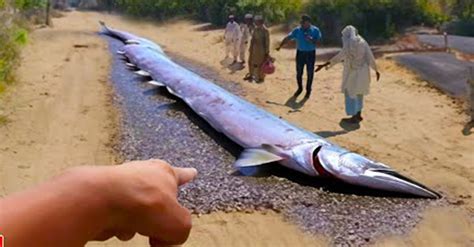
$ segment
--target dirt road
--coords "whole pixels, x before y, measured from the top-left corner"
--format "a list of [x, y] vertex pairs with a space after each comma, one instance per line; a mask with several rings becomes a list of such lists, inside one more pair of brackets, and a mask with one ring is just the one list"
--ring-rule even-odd
[[[0, 127], [0, 193], [4, 195], [42, 181], [68, 167], [81, 164], [98, 165], [112, 164], [115, 157], [108, 144], [116, 132], [117, 122], [110, 104], [108, 77], [110, 61], [105, 41], [95, 34], [98, 20], [103, 20], [112, 25], [152, 39], [174, 54], [201, 62], [220, 71], [220, 77], [241, 83], [247, 99], [272, 112], [330, 139], [343, 146], [384, 162], [440, 192], [446, 197], [447, 205], [427, 210], [423, 220], [409, 236], [395, 236], [377, 241], [381, 246], [471, 246], [474, 242], [474, 153], [473, 147], [474, 135], [462, 137], [461, 130], [467, 117], [462, 114], [462, 109], [448, 97], [431, 88], [387, 59], [378, 59], [383, 78], [381, 82], [373, 84], [371, 95], [367, 97], [365, 119], [359, 130], [345, 131], [338, 124], [343, 115], [343, 96], [339, 93], [341, 66], [317, 74], [313, 97], [302, 106], [294, 105], [290, 109], [285, 103], [294, 89], [294, 51], [288, 50], [273, 54], [277, 60], [277, 73], [260, 85], [243, 82], [244, 71], [233, 72], [222, 67], [220, 62], [224, 56], [220, 30], [205, 31], [203, 26], [184, 21], [157, 24], [133, 21], [115, 16], [92, 13], [74, 12], [54, 21], [55, 28], [35, 30], [32, 35], [32, 41], [24, 51], [22, 64], [18, 71], [19, 82], [1, 100], [0, 110], [11, 122]], [[277, 215], [214, 214], [195, 219], [189, 246], [220, 246], [230, 243], [236, 246], [278, 246], [289, 242], [294, 246], [325, 245], [326, 239], [308, 237]], [[129, 246], [146, 246], [145, 239], [137, 238]], [[272, 40], [280, 39], [283, 34], [273, 34]], [[111, 242], [108, 246], [116, 246], [117, 242]]]
[[0, 127], [0, 168], [1, 194], [4, 195], [39, 182], [71, 166], [109, 164], [114, 162], [114, 157], [108, 145], [116, 130], [108, 83], [109, 58], [102, 52], [107, 46], [99, 37], [72, 24], [68, 24], [66, 18], [56, 20], [56, 27], [52, 29], [47, 28], [37, 30], [32, 33], [30, 43], [22, 52], [22, 62], [17, 71], [18, 81], [2, 98], [0, 108], [9, 120], [8, 124]]

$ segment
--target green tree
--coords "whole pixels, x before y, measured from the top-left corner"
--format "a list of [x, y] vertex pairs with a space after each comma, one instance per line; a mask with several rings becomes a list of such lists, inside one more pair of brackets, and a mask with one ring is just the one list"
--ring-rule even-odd
[[346, 25], [354, 25], [364, 37], [370, 40], [385, 39], [391, 37], [403, 28], [413, 25], [424, 25], [433, 26], [438, 25], [447, 19], [434, 0], [316, 0], [308, 3], [307, 8], [309, 12], [316, 19], [316, 23], [325, 31], [324, 42], [329, 43], [340, 42], [340, 31]]
[[14, 6], [19, 9], [22, 10], [37, 8], [44, 8], [46, 5], [47, 0], [14, 0]]

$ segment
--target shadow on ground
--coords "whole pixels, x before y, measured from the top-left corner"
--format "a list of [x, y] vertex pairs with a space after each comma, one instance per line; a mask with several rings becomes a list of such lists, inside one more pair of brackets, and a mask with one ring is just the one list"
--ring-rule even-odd
[[471, 121], [465, 124], [463, 129], [462, 131], [463, 135], [468, 136], [472, 134], [472, 130], [474, 127], [474, 120], [472, 121]]
[[230, 70], [230, 74], [233, 74], [244, 69], [245, 69], [245, 65], [243, 63], [237, 62], [233, 62], [235, 61], [231, 58], [224, 58], [224, 59], [220, 61], [220, 65], [221, 64], [223, 68]]
[[270, 104], [285, 107], [291, 108], [290, 109], [288, 112], [291, 113], [301, 112], [301, 108], [303, 108], [303, 107], [310, 98], [311, 97], [305, 97], [299, 101], [298, 100], [298, 96], [292, 95], [284, 104], [272, 101], [266, 101], [267, 104]]

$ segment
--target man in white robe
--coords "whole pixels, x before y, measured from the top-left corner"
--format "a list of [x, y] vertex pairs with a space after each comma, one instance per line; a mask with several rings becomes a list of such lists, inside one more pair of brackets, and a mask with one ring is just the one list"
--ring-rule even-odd
[[346, 120], [352, 123], [358, 123], [363, 120], [362, 115], [363, 101], [363, 97], [369, 94], [371, 78], [370, 75], [370, 67], [376, 72], [377, 82], [380, 78], [380, 74], [378, 71], [373, 54], [368, 44], [358, 33], [356, 28], [352, 26], [348, 26], [343, 29], [342, 34], [343, 47], [341, 51], [328, 62], [317, 67], [316, 72], [327, 66], [331, 67], [338, 63], [343, 62], [344, 67], [343, 72], [343, 77], [341, 90], [345, 97], [345, 107], [347, 115], [352, 117]]
[[238, 58], [240, 45], [241, 33], [239, 25], [235, 20], [234, 16], [230, 14], [228, 23], [227, 23], [224, 36], [226, 49], [226, 58], [228, 58], [230, 53], [232, 54], [233, 58], [233, 63], [236, 63]]

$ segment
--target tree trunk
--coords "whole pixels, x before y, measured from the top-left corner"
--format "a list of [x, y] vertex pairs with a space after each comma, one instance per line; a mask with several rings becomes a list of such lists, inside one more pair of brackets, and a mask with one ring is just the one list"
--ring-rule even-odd
[[47, 0], [46, 7], [46, 17], [45, 24], [48, 26], [50, 26], [51, 22], [50, 21], [50, 13], [51, 7], [51, 3], [50, 1], [52, 0]]

